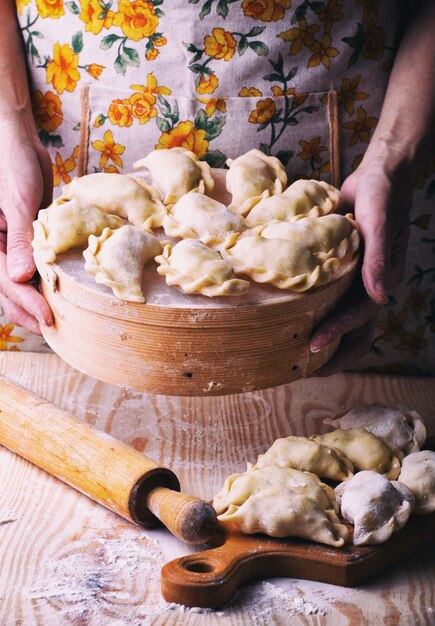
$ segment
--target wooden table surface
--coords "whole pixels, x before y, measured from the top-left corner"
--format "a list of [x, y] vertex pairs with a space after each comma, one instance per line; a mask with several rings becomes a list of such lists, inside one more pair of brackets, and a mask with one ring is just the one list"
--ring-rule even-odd
[[[195, 610], [166, 604], [159, 595], [160, 569], [165, 561], [193, 551], [192, 547], [182, 545], [164, 530], [145, 531], [132, 525], [7, 450], [0, 447], [0, 625], [42, 625], [104, 626], [184, 624], [197, 626], [231, 625], [255, 626], [284, 625], [408, 625], [435, 624], [435, 551], [433, 547], [358, 589], [346, 589], [309, 581], [282, 579], [254, 584], [243, 589], [229, 606], [221, 611]], [[435, 379], [425, 379], [354, 374], [340, 374], [328, 379], [308, 379], [265, 391], [225, 397], [187, 398], [151, 395], [103, 384], [79, 373], [51, 354], [0, 353], [0, 373], [175, 470], [185, 491], [210, 499], [228, 474], [245, 469], [246, 460], [252, 461], [279, 436], [312, 434], [324, 430], [320, 424], [324, 418], [361, 403], [405, 404], [423, 414], [430, 434], [435, 434]]]

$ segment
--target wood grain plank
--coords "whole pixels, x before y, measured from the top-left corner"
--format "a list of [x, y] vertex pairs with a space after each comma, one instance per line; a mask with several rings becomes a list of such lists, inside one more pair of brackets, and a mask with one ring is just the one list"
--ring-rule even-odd
[[[435, 553], [433, 549], [354, 591], [295, 579], [275, 582], [272, 589], [282, 589], [290, 600], [296, 596], [322, 610], [323, 614], [290, 613], [293, 606], [266, 587], [247, 587], [226, 611], [196, 613], [163, 604], [159, 594], [160, 568], [163, 562], [191, 551], [162, 531], [148, 532], [134, 527], [6, 450], [0, 448], [0, 624], [7, 626], [16, 624], [98, 626], [102, 624], [166, 624], [252, 626], [291, 624], [338, 626], [352, 624], [435, 624]], [[72, 369], [53, 354], [0, 353], [0, 372], [79, 417], [172, 468], [180, 479], [184, 490], [209, 499], [220, 487], [227, 474], [242, 469], [279, 436], [322, 432], [322, 419], [360, 403], [379, 402], [394, 404], [408, 402], [425, 417], [431, 434], [435, 434], [435, 380], [427, 379], [382, 377], [357, 374], [341, 374], [329, 379], [307, 379], [273, 389], [240, 395], [205, 398], [156, 396], [103, 384]], [[264, 594], [266, 609], [257, 600]]]

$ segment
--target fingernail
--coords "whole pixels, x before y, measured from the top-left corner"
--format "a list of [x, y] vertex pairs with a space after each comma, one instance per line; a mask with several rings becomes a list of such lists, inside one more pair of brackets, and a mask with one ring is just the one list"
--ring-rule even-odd
[[39, 325], [36, 321], [32, 323], [32, 331], [34, 334], [41, 335], [40, 324]]
[[387, 304], [388, 302], [388, 297], [385, 292], [385, 287], [383, 281], [379, 281], [375, 283], [375, 290], [379, 299], [379, 301], [383, 304]]
[[47, 318], [49, 317], [38, 316], [38, 318], [37, 318], [40, 324], [44, 326], [48, 326], [48, 327], [53, 325], [54, 321], [52, 317]]
[[310, 345], [310, 350], [312, 353], [316, 353], [320, 352], [322, 348], [315, 344], [314, 345]]

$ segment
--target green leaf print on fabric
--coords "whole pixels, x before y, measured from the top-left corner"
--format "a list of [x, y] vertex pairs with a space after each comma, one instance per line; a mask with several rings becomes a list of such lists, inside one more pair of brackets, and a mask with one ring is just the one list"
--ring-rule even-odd
[[84, 43], [83, 38], [83, 34], [80, 30], [79, 33], [78, 31], [72, 38], [72, 47], [75, 53], [78, 54], [83, 51]]
[[70, 2], [65, 2], [65, 5], [66, 7], [71, 13], [75, 15], [79, 15], [80, 13], [80, 9], [76, 2], [72, 1]]
[[150, 0], [146, 3], [132, 2], [125, 0], [118, 0], [118, 12], [111, 11], [112, 0], [105, 4], [100, 0], [101, 14], [100, 12], [95, 20], [95, 14], [83, 10], [79, 17], [86, 23], [86, 30], [98, 35], [103, 26], [107, 28], [120, 28], [123, 34], [119, 35], [112, 33], [103, 37], [100, 43], [101, 50], [109, 50], [118, 41], [118, 49], [114, 64], [115, 71], [125, 76], [128, 67], [140, 67], [140, 55], [136, 48], [128, 47], [127, 43], [136, 42], [146, 61], [154, 61], [159, 54], [159, 48], [166, 45], [167, 41], [162, 32], [157, 32], [159, 21], [165, 14], [161, 7], [164, 0]]
[[[267, 129], [271, 132], [269, 141], [260, 143], [260, 149], [267, 154], [271, 154], [273, 147], [288, 126], [295, 126], [299, 124], [299, 117], [303, 114], [310, 114], [318, 110], [318, 106], [301, 106], [307, 98], [307, 94], [296, 94], [294, 89], [290, 88], [289, 83], [297, 74], [299, 68], [295, 67], [286, 72], [284, 68], [284, 61], [281, 52], [275, 61], [270, 59], [269, 60], [274, 72], [263, 77], [267, 81], [280, 83], [280, 87], [271, 88], [274, 93], [278, 92], [284, 97], [284, 108], [277, 108], [275, 100], [271, 98], [266, 98], [257, 102], [256, 107], [250, 114], [249, 123], [258, 124], [257, 132], [261, 132]], [[293, 151], [283, 151], [282, 157], [286, 165], [293, 156]]]
[[22, 34], [26, 53], [30, 58], [33, 65], [36, 59], [41, 64], [41, 57], [39, 52], [35, 44], [34, 39], [43, 39], [43, 34], [37, 30], [31, 30], [32, 26], [38, 21], [40, 15], [37, 15], [35, 19], [32, 20], [31, 16], [30, 9], [26, 12], [26, 22], [25, 26], [22, 26], [21, 29]]
[[[228, 5], [240, 1], [238, 0], [206, 0], [203, 4], [202, 8], [200, 12], [199, 16], [201, 20], [206, 16], [210, 14], [213, 4], [217, 2], [216, 11], [217, 15], [225, 19], [227, 17], [229, 10]], [[191, 4], [198, 4], [200, 0], [187, 0]]]
[[[190, 71], [196, 74], [195, 83], [197, 93], [202, 94], [208, 93], [209, 94], [214, 93], [218, 86], [218, 78], [214, 72], [208, 65], [214, 61], [222, 61], [227, 62], [231, 60], [237, 51], [237, 54], [242, 57], [247, 50], [251, 50], [259, 56], [266, 56], [269, 52], [268, 46], [259, 40], [250, 41], [250, 38], [255, 37], [263, 33], [265, 27], [255, 27], [251, 29], [246, 33], [238, 32], [229, 32], [222, 28], [217, 27], [213, 29], [211, 34], [204, 37], [204, 48], [199, 48], [192, 43], [188, 42], [182, 42], [187, 51], [193, 55], [188, 67]], [[200, 63], [204, 56], [208, 57]]]
[[318, 13], [326, 8], [326, 3], [322, 2], [315, 1], [310, 3], [310, 0], [303, 0], [305, 1], [296, 8], [292, 17], [291, 23], [293, 24], [304, 19], [305, 19], [308, 9], [311, 9], [314, 13]]

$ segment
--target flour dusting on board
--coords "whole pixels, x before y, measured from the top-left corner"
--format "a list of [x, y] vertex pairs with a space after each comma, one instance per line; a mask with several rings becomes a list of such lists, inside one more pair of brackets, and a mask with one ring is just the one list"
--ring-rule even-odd
[[96, 506], [92, 515], [88, 520], [83, 532], [71, 537], [69, 542], [57, 546], [55, 552], [46, 557], [36, 579], [31, 588], [21, 590], [28, 596], [36, 610], [40, 609], [46, 626], [61, 624], [76, 626], [99, 626], [108, 622], [112, 626], [151, 626], [158, 623], [180, 623], [198, 626], [214, 624], [236, 623], [241, 617], [253, 626], [264, 626], [294, 615], [325, 615], [324, 610], [311, 599], [307, 600], [293, 582], [286, 580], [276, 584], [269, 582], [260, 582], [243, 587], [226, 606], [219, 610], [192, 608], [165, 602], [160, 594], [160, 570], [167, 558], [153, 534], [136, 527]]
[[279, 616], [283, 624], [289, 616], [302, 615], [308, 616], [316, 614], [325, 615], [324, 611], [317, 606], [296, 594], [293, 586], [288, 583], [284, 586], [279, 586], [266, 581], [262, 581], [244, 587], [236, 593], [230, 602], [220, 610], [215, 610], [199, 608], [190, 608], [169, 603], [166, 608], [181, 612], [186, 615], [191, 613], [200, 614], [214, 614], [216, 618], [235, 618], [243, 616], [251, 626], [265, 626], [272, 623], [271, 620]]

